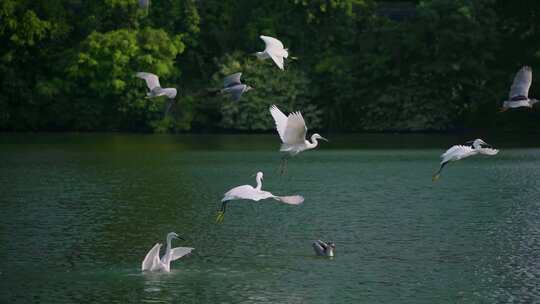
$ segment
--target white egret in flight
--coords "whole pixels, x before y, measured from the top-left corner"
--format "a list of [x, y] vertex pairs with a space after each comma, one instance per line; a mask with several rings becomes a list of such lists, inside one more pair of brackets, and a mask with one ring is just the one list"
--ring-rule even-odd
[[287, 116], [278, 109], [276, 105], [272, 105], [269, 109], [272, 116], [275, 122], [277, 130], [282, 142], [280, 151], [286, 153], [282, 159], [281, 172], [282, 174], [286, 168], [287, 162], [287, 156], [293, 156], [305, 150], [313, 149], [317, 147], [318, 143], [317, 139], [329, 141], [317, 133], [316, 133], [311, 136], [311, 142], [306, 139], [307, 128], [301, 112], [295, 112], [291, 113]]
[[467, 145], [455, 145], [450, 148], [444, 153], [441, 156], [442, 159], [440, 168], [433, 176], [433, 181], [438, 180], [442, 171], [444, 167], [447, 163], [452, 162], [471, 156], [478, 154], [489, 155], [496, 155], [500, 150], [494, 149], [481, 139], [475, 139], [474, 141], [470, 141], [465, 144]]
[[284, 48], [282, 42], [275, 38], [267, 36], [261, 35], [260, 37], [265, 43], [265, 47], [264, 51], [260, 52], [256, 52], [255, 54], [258, 58], [262, 60], [266, 59], [271, 58], [280, 69], [284, 71], [284, 58], [288, 58], [288, 50]]
[[517, 72], [513, 81], [509, 94], [509, 100], [503, 102], [503, 105], [501, 109], [501, 112], [508, 110], [510, 108], [526, 107], [530, 108], [539, 101], [533, 98], [529, 98], [528, 94], [532, 81], [532, 69], [528, 66], [524, 66]]
[[166, 96], [172, 100], [177, 94], [177, 90], [174, 88], [162, 88], [160, 85], [158, 76], [154, 74], [145, 72], [136, 72], [136, 77], [144, 79], [146, 83], [149, 90], [147, 93], [147, 98], [152, 98], [162, 96]]
[[142, 271], [161, 271], [170, 272], [170, 263], [190, 253], [194, 248], [188, 247], [181, 247], [171, 248], [171, 243], [172, 239], [183, 239], [173, 232], [167, 234], [166, 242], [167, 240], [167, 245], [165, 253], [160, 259], [159, 255], [162, 244], [157, 242], [147, 254], [144, 259], [142, 263]]
[[241, 78], [242, 73], [239, 72], [228, 76], [224, 78], [224, 88], [220, 91], [223, 93], [229, 93], [233, 101], [238, 101], [244, 93], [254, 88], [250, 86], [242, 83], [240, 78]]
[[320, 240], [317, 240], [312, 243], [313, 248], [317, 256], [333, 257], [334, 256], [335, 244], [332, 242], [324, 242]]
[[277, 196], [268, 191], [264, 191], [260, 188], [262, 188], [263, 173], [259, 171], [256, 175], [256, 180], [257, 186], [255, 187], [248, 185], [244, 185], [233, 188], [224, 194], [221, 207], [216, 218], [216, 222], [223, 222], [226, 208], [228, 202], [232, 200], [248, 200], [257, 201], [270, 198], [286, 204], [294, 205], [298, 205], [303, 203], [304, 199], [301, 195], [285, 196]]

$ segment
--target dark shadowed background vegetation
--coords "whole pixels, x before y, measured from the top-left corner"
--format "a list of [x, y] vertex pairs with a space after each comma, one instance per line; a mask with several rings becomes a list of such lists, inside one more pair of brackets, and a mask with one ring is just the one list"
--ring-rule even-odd
[[[164, 132], [237, 130], [242, 131], [268, 131], [274, 125], [266, 108], [275, 102], [285, 111], [302, 110], [310, 127], [338, 131], [451, 131], [473, 129], [495, 129], [503, 131], [534, 131], [540, 128], [540, 110], [515, 110], [499, 115], [498, 109], [508, 90], [515, 72], [523, 65], [531, 65], [535, 72], [531, 96], [540, 96], [540, 83], [536, 83], [540, 65], [540, 1], [474, 0], [390, 1], [354, 0], [152, 0], [149, 10], [139, 8], [139, 0], [1, 0], [0, 5], [0, 131], [117, 131]], [[178, 87], [179, 94], [171, 115], [163, 117], [164, 99], [146, 100], [144, 81], [133, 77], [138, 70], [160, 74], [162, 85]], [[259, 34], [278, 37], [298, 60], [287, 61], [284, 73], [270, 61], [257, 61], [251, 53], [264, 49]], [[207, 94], [208, 89], [220, 87], [222, 76], [242, 70], [245, 82], [256, 88], [236, 103], [223, 97]]]

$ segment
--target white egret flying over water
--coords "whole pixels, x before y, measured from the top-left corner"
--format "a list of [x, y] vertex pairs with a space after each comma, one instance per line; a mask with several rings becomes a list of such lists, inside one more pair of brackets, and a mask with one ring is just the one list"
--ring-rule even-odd
[[532, 81], [532, 69], [528, 66], [524, 66], [517, 72], [513, 81], [509, 94], [509, 100], [503, 102], [503, 105], [501, 109], [501, 112], [508, 110], [510, 108], [526, 107], [530, 108], [539, 101], [533, 98], [529, 98], [528, 94]]
[[262, 188], [263, 173], [259, 171], [256, 175], [256, 187], [249, 185], [244, 185], [233, 188], [224, 194], [221, 207], [216, 218], [216, 222], [223, 222], [226, 208], [228, 202], [234, 200], [248, 200], [257, 201], [270, 198], [286, 204], [294, 205], [298, 205], [303, 203], [304, 199], [301, 195], [285, 196], [277, 196], [268, 191], [264, 191], [260, 188]]
[[335, 244], [332, 242], [324, 242], [320, 240], [317, 240], [312, 243], [313, 248], [317, 256], [333, 257], [334, 256]]
[[316, 148], [318, 144], [317, 139], [328, 140], [316, 133], [311, 136], [311, 142], [306, 139], [307, 128], [301, 112], [295, 112], [291, 113], [287, 116], [282, 112], [279, 109], [276, 105], [272, 105], [269, 109], [272, 116], [275, 122], [277, 130], [282, 142], [280, 151], [286, 153], [282, 160], [281, 173], [283, 173], [286, 168], [287, 162], [287, 156], [293, 156], [303, 151]]
[[452, 162], [471, 156], [479, 154], [486, 155], [496, 155], [500, 150], [494, 149], [481, 139], [475, 139], [474, 141], [470, 141], [465, 144], [467, 145], [455, 145], [450, 148], [444, 153], [441, 156], [442, 159], [440, 168], [433, 176], [433, 181], [438, 180], [442, 171], [444, 167], [447, 163]]
[[267, 36], [261, 35], [260, 37], [265, 43], [265, 50], [261, 52], [256, 52], [255, 54], [258, 58], [262, 60], [266, 59], [271, 58], [280, 69], [284, 71], [284, 58], [288, 58], [288, 50], [284, 48], [282, 42], [275, 38]]
[[159, 255], [162, 244], [157, 242], [147, 254], [144, 259], [142, 263], [142, 271], [161, 271], [170, 272], [170, 263], [190, 253], [195, 248], [187, 247], [181, 247], [171, 248], [172, 239], [183, 239], [173, 232], [167, 234], [166, 242], [167, 240], [167, 245], [165, 253], [160, 259]]

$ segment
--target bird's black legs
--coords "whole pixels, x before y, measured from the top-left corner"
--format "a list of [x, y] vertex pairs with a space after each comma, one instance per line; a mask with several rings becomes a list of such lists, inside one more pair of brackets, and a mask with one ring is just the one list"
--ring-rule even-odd
[[281, 160], [280, 171], [280, 176], [287, 172], [288, 155], [285, 154], [282, 158]]
[[440, 177], [440, 175], [444, 167], [448, 162], [443, 162], [445, 163], [442, 163], [438, 171], [433, 175], [432, 180], [433, 181], [437, 181]]
[[164, 118], [166, 118], [169, 114], [171, 109], [176, 102], [177, 101], [172, 100], [168, 100], [166, 106], [164, 113]]

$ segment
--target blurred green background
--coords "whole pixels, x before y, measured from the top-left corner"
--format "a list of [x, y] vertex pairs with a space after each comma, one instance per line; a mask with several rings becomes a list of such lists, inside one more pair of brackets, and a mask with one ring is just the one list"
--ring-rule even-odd
[[[540, 12], [540, 1], [476, 0], [388, 1], [358, 0], [181, 0], [152, 0], [149, 9], [141, 8], [138, 0], [2, 0], [0, 6], [0, 131], [113, 131], [136, 132], [267, 132], [274, 126], [266, 107], [275, 103], [284, 111], [303, 110], [309, 128], [330, 131], [445, 131], [489, 130], [528, 133], [540, 130], [540, 111], [520, 109], [498, 114], [498, 108], [506, 97], [515, 72], [523, 65], [540, 66], [540, 23], [536, 17]], [[144, 81], [133, 77], [138, 70], [160, 74], [162, 87], [178, 87], [179, 93], [171, 115], [163, 117], [166, 99], [146, 100]], [[278, 37], [297, 60], [287, 60], [285, 73], [281, 71], [270, 61], [259, 62], [251, 53], [264, 49], [260, 34]], [[208, 88], [220, 88], [222, 76], [239, 71], [244, 72], [243, 80], [257, 89], [242, 96], [241, 102], [233, 102], [222, 96], [207, 94]], [[540, 96], [535, 74], [530, 96]]]

